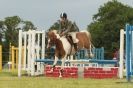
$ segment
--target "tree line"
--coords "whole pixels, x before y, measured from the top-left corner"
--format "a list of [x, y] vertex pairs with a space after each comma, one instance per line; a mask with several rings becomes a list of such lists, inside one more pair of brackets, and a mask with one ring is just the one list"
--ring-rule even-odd
[[106, 51], [105, 56], [107, 58], [111, 58], [113, 57], [113, 53], [115, 50], [119, 50], [120, 46], [119, 47], [120, 43], [120, 29], [124, 29], [126, 24], [128, 23], [129, 24], [133, 24], [133, 7], [127, 5], [121, 4], [123, 3], [116, 1], [118, 0], [111, 0], [113, 1], [109, 1], [102, 6], [100, 6], [99, 10], [98, 8], [98, 13], [94, 14], [93, 17], [93, 22], [92, 22], [88, 25], [87, 30], [91, 33], [93, 42], [96, 48], [97, 47], [104, 47], [105, 49], [105, 53]]
[[8, 61], [9, 53], [6, 53], [9, 52], [10, 46], [10, 44], [17, 47], [18, 45], [18, 36], [19, 30], [24, 30], [26, 31], [30, 29], [34, 30], [36, 29], [34, 25], [31, 21], [27, 21], [23, 20], [18, 16], [10, 16], [12, 17], [7, 17], [3, 19], [5, 20], [0, 20], [0, 46], [1, 44], [3, 48], [2, 49], [3, 52], [7, 52], [5, 53], [7, 54], [3, 54], [3, 58], [6, 62], [7, 59]]

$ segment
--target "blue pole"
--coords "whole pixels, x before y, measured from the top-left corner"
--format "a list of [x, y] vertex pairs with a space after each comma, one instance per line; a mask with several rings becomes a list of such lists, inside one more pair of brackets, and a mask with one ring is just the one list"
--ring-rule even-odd
[[103, 61], [104, 59], [104, 49], [103, 46], [101, 50], [102, 50], [101, 57]]
[[128, 76], [126, 76], [128, 83], [130, 80], [130, 35], [129, 30], [130, 32], [130, 27], [127, 23], [126, 28], [126, 75]]
[[132, 49], [131, 53], [130, 64], [130, 75], [133, 75], [133, 26], [131, 26], [132, 36], [131, 37], [132, 41], [131, 39], [132, 43], [131, 41], [132, 45], [130, 46], [132, 46], [131, 49]]

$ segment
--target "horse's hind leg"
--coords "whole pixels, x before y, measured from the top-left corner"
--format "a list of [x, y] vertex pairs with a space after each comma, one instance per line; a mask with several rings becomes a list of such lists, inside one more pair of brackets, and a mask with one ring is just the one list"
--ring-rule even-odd
[[94, 56], [94, 54], [92, 52], [92, 47], [90, 43], [90, 45], [89, 56], [91, 58], [95, 57]]

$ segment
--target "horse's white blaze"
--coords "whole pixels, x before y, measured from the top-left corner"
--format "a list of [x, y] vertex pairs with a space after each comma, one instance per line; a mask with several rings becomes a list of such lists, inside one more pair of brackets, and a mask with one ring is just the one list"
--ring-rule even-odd
[[50, 39], [48, 39], [48, 41], [47, 48], [51, 47], [50, 46], [49, 42], [50, 44]]

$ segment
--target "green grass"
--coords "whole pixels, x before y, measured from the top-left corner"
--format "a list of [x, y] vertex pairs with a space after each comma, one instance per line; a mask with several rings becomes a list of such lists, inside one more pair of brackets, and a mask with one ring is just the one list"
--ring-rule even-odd
[[4, 71], [0, 72], [0, 77], [16, 77], [17, 75], [17, 71], [16, 70], [14, 71], [2, 70]]
[[0, 72], [0, 88], [133, 88], [133, 83], [126, 83], [126, 79], [81, 79], [83, 78], [77, 79], [60, 78], [56, 78], [40, 77], [32, 77], [24, 76], [20, 78], [17, 77], [17, 71], [13, 71], [15, 72]]

